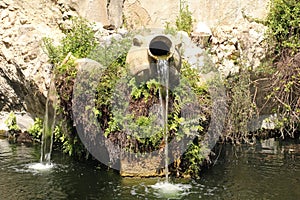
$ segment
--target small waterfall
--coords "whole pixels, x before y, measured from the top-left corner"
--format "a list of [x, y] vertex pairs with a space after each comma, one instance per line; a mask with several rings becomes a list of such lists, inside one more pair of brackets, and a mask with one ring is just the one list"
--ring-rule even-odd
[[[163, 118], [164, 131], [165, 151], [165, 174], [166, 182], [168, 182], [168, 173], [169, 175], [168, 166], [169, 162], [168, 153], [168, 108], [169, 92], [168, 90], [169, 86], [169, 65], [167, 60], [163, 59], [158, 59], [157, 62], [157, 70], [159, 78], [159, 80], [162, 85], [159, 90], [159, 97], [161, 110], [162, 120]], [[163, 86], [165, 86], [165, 88], [163, 91]], [[164, 97], [164, 93], [165, 91], [165, 95]]]
[[56, 116], [55, 108], [56, 102], [56, 92], [53, 78], [51, 78], [50, 89], [49, 87], [45, 108], [45, 114], [44, 118], [43, 129], [41, 145], [41, 153], [40, 162], [43, 164], [50, 164], [51, 155], [53, 142], [53, 132], [55, 124]]

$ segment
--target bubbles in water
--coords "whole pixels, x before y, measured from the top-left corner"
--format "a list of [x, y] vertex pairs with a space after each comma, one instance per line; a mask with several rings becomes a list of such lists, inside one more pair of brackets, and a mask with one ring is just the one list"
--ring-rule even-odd
[[161, 198], [181, 198], [181, 197], [189, 194], [189, 190], [193, 187], [191, 185], [187, 184], [175, 184], [167, 182], [159, 182], [154, 185], [150, 186], [155, 190], [155, 195], [156, 195]]
[[33, 163], [35, 164], [31, 164], [27, 167], [30, 169], [32, 169], [38, 171], [47, 171], [53, 168], [54, 166], [54, 164], [50, 163], [42, 164], [44, 163]]

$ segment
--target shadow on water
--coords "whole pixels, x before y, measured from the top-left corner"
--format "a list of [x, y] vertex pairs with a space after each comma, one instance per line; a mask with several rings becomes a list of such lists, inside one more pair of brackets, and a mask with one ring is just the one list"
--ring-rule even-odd
[[122, 178], [116, 173], [100, 168], [96, 161], [77, 161], [59, 152], [53, 152], [52, 160], [55, 165], [51, 170], [45, 171], [37, 171], [27, 168], [31, 163], [35, 163], [39, 161], [40, 150], [38, 146], [28, 147], [21, 145], [9, 144], [7, 140], [0, 138], [0, 199], [75, 199], [150, 199], [254, 199], [299, 199], [300, 195], [300, 147], [299, 142], [291, 141], [285, 142], [273, 140], [263, 141], [254, 146], [243, 146], [235, 147], [228, 145], [223, 146], [218, 160], [214, 166], [203, 172], [201, 180], [175, 179], [171, 181], [181, 189], [186, 187], [185, 191], [178, 192], [165, 194], [160, 192], [155, 186], [161, 187], [164, 183], [164, 179], [150, 178]]

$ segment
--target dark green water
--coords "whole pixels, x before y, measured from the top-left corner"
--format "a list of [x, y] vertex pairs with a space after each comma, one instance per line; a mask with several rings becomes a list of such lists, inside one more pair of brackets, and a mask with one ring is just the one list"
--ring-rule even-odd
[[[98, 169], [94, 164], [75, 161], [67, 156], [59, 153], [54, 153], [52, 159], [54, 166], [51, 170], [42, 172], [29, 169], [31, 164], [39, 161], [40, 151], [40, 147], [27, 147], [23, 145], [12, 145], [8, 143], [6, 139], [0, 139], [0, 200], [47, 199], [104, 199], [108, 200], [113, 199], [165, 199], [162, 194], [154, 190], [151, 186], [160, 181], [156, 178], [149, 179], [127, 178], [121, 178], [117, 174]], [[293, 141], [287, 143], [283, 142], [272, 141], [270, 142], [257, 145], [253, 147], [242, 146], [238, 148], [233, 147], [229, 145], [223, 147], [218, 160], [212, 168], [204, 172], [201, 179], [197, 181], [178, 179], [174, 182], [190, 187], [186, 192], [181, 195], [177, 196], [177, 199], [300, 199], [300, 145]]]

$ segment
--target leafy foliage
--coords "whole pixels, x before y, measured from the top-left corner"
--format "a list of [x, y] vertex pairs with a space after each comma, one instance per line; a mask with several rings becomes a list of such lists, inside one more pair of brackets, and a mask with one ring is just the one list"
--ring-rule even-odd
[[165, 34], [176, 35], [177, 31], [177, 27], [173, 27], [170, 22], [166, 22], [164, 29], [164, 32]]
[[296, 0], [272, 0], [271, 7], [267, 18], [268, 34], [268, 39], [270, 40], [270, 44], [274, 44], [274, 50], [270, 52], [273, 53], [270, 55], [276, 58], [272, 61], [275, 68], [274, 72], [270, 78], [271, 80], [269, 86], [269, 94], [266, 99], [268, 103], [273, 105], [275, 109], [274, 110], [278, 117], [278, 127], [281, 131], [283, 138], [286, 132], [287, 134], [293, 136], [294, 131], [299, 130], [300, 100], [299, 102], [300, 94], [300, 78], [299, 74], [300, 70], [299, 64], [300, 60], [300, 54], [299, 50], [300, 44], [300, 2]]
[[10, 131], [16, 131], [20, 130], [19, 125], [18, 127], [16, 117], [14, 113], [15, 112], [10, 112], [10, 113], [8, 117], [5, 121], [5, 123]]
[[[281, 136], [289, 135], [292, 136], [295, 131], [299, 130], [299, 113], [300, 104], [299, 100], [300, 94], [299, 88], [300, 88], [299, 66], [300, 56], [299, 52], [300, 42], [300, 29], [299, 25], [300, 21], [300, 6], [299, 1], [293, 0], [272, 0], [270, 6], [270, 10], [265, 21], [263, 21], [245, 16], [250, 21], [265, 24], [268, 28], [266, 35], [266, 40], [269, 45], [269, 52], [265, 59], [259, 68], [254, 71], [250, 71], [240, 66], [240, 72], [230, 77], [226, 80], [226, 86], [228, 90], [228, 94], [230, 107], [228, 115], [226, 135], [227, 139], [237, 143], [242, 142], [248, 142], [254, 134], [250, 133], [247, 127], [248, 121], [254, 116], [258, 116], [261, 110], [267, 110], [268, 113], [272, 112], [276, 114], [277, 120], [276, 128], [281, 131]], [[256, 104], [256, 92], [251, 93], [250, 87], [260, 83], [261, 88], [255, 88], [261, 93], [267, 94], [261, 108], [258, 108]]]
[[59, 66], [69, 53], [70, 53], [77, 58], [89, 57], [90, 53], [95, 49], [98, 43], [94, 36], [94, 32], [92, 28], [91, 29], [92, 24], [91, 24], [86, 20], [82, 18], [71, 18], [71, 25], [68, 29], [64, 29], [63, 32], [65, 35], [61, 41], [59, 46], [54, 46], [52, 38], [43, 38], [43, 42], [49, 58], [50, 62], [59, 68], [63, 66]]
[[[96, 106], [100, 112], [104, 110], [109, 109], [108, 107], [110, 106], [112, 93], [117, 83], [127, 72], [127, 67], [125, 62], [127, 53], [131, 45], [131, 36], [129, 35], [119, 40], [112, 39], [111, 44], [106, 44], [102, 46], [98, 46], [95, 50], [91, 55], [91, 58], [100, 63], [105, 67], [101, 73], [101, 79], [99, 82], [97, 89], [97, 95]], [[101, 116], [106, 117], [106, 113], [99, 113], [101, 119]]]
[[43, 130], [43, 123], [42, 119], [38, 118], [35, 118], [34, 124], [30, 127], [28, 131], [31, 136], [33, 136], [33, 138], [38, 140], [39, 141], [40, 141], [42, 136]]
[[189, 147], [184, 156], [184, 160], [185, 159], [189, 161], [189, 163], [185, 172], [187, 174], [194, 175], [192, 176], [198, 177], [200, 172], [201, 164], [206, 158], [204, 152], [208, 151], [207, 150], [199, 144], [196, 142], [192, 142]]
[[190, 35], [193, 29], [193, 23], [192, 14], [189, 10], [189, 8], [185, 1], [184, 0], [180, 0], [180, 5], [179, 14], [176, 18], [175, 24], [176, 26], [177, 27], [173, 27], [170, 22], [166, 22], [165, 26], [164, 30], [165, 29], [164, 33], [167, 34], [175, 35], [177, 32], [178, 31], [184, 31], [188, 33], [188, 35]]
[[189, 8], [185, 1], [180, 1], [180, 7], [179, 16], [177, 16], [176, 21], [176, 26], [178, 31], [182, 31], [180, 30], [187, 32], [189, 36], [191, 34], [193, 27], [192, 13], [189, 10]]
[[251, 82], [250, 75], [251, 71], [245, 69], [241, 69], [239, 73], [234, 75], [226, 80], [226, 85], [228, 89], [229, 105], [229, 110], [227, 120], [227, 124], [225, 138], [233, 143], [238, 143], [243, 142], [248, 143], [250, 135], [248, 125], [249, 122], [256, 113], [255, 112], [256, 105], [253, 99], [250, 89], [252, 81]]
[[271, 0], [271, 6], [270, 11], [267, 18], [268, 34], [270, 39], [272, 39], [275, 43], [275, 54], [281, 52], [283, 48], [289, 48], [293, 50], [297, 50], [300, 46], [300, 29], [299, 25], [300, 21], [300, 2], [297, 0]]
[[[101, 73], [101, 79], [97, 88], [96, 108], [95, 112], [98, 116], [99, 120], [103, 119], [104, 122], [108, 122], [110, 117], [109, 111], [111, 92], [118, 80], [126, 70], [125, 60], [128, 49], [131, 44], [131, 40], [127, 38], [120, 40], [111, 39], [110, 44], [99, 45], [96, 39], [90, 23], [81, 18], [73, 18], [71, 27], [65, 30], [65, 36], [62, 40], [60, 46], [55, 47], [50, 39], [44, 39], [46, 49], [48, 53], [51, 62], [55, 65], [56, 79], [56, 86], [60, 101], [60, 112], [63, 117], [59, 126], [55, 130], [55, 134], [56, 142], [61, 144], [64, 151], [65, 152], [71, 155], [75, 155], [82, 157], [86, 151], [81, 142], [73, 126], [72, 111], [72, 96], [74, 81], [77, 74], [77, 70], [74, 62], [76, 58], [83, 58], [87, 57], [99, 62], [104, 66], [103, 71], [96, 73]], [[88, 76], [86, 80], [88, 82]]]

